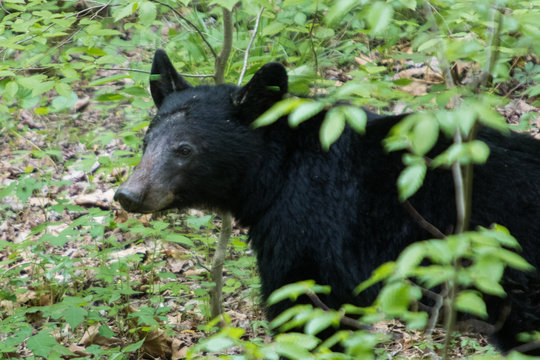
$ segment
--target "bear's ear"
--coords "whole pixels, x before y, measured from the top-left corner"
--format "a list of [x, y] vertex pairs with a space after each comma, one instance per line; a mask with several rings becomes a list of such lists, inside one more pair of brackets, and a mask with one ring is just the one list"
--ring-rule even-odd
[[288, 78], [285, 68], [280, 63], [272, 62], [261, 67], [254, 75], [250, 81], [233, 96], [233, 103], [237, 106], [245, 113], [256, 116], [260, 115], [276, 102], [282, 99], [287, 92], [288, 88]]
[[151, 69], [150, 84], [150, 88], [152, 97], [156, 106], [159, 108], [166, 96], [174, 92], [184, 90], [192, 86], [187, 82], [178, 74], [164, 50], [158, 49], [155, 53]]

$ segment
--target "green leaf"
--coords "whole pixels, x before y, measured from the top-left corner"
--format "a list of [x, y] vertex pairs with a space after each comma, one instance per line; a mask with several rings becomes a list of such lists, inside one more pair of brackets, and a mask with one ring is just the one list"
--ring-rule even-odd
[[147, 0], [140, 5], [139, 12], [139, 17], [140, 23], [144, 26], [150, 26], [156, 18], [157, 11], [156, 4]]
[[319, 113], [323, 110], [325, 105], [321, 102], [317, 101], [308, 101], [303, 103], [298, 106], [293, 110], [291, 112], [288, 119], [290, 127], [294, 128], [303, 122], [313, 117]]
[[193, 247], [195, 246], [192, 240], [180, 234], [172, 233], [170, 233], [164, 236], [165, 241], [176, 243], [188, 246], [189, 247]]
[[13, 102], [18, 90], [18, 85], [15, 81], [11, 81], [6, 84], [4, 91], [2, 95], [6, 101], [7, 102]]
[[62, 355], [74, 355], [70, 351], [58, 343], [53, 336], [52, 336], [46, 331], [42, 331], [37, 334], [31, 337], [27, 340], [26, 345], [32, 352], [34, 355], [41, 356], [47, 359], [51, 358], [50, 355], [53, 352], [58, 353]]
[[269, 125], [273, 123], [282, 117], [289, 113], [303, 103], [304, 103], [308, 100], [296, 98], [289, 98], [280, 101], [276, 103], [269, 109], [255, 120], [251, 125], [256, 128]]
[[329, 151], [330, 147], [339, 137], [342, 133], [345, 127], [345, 116], [343, 112], [341, 107], [336, 107], [329, 110], [326, 114], [325, 118], [322, 123], [319, 134], [321, 145], [324, 151]]
[[390, 277], [394, 272], [396, 268], [396, 263], [392, 262], [388, 262], [381, 265], [376, 269], [372, 272], [371, 277], [359, 284], [354, 291], [354, 294], [357, 295], [366, 289], [377, 283]]
[[413, 165], [407, 166], [400, 174], [397, 181], [399, 196], [400, 201], [403, 202], [409, 198], [413, 195], [419, 190], [423, 183], [426, 174], [427, 168], [425, 162], [421, 162]]
[[514, 252], [501, 248], [496, 250], [493, 254], [509, 266], [513, 268], [517, 269], [521, 271], [533, 271], [534, 267], [530, 264], [522, 257]]
[[51, 101], [51, 106], [50, 110], [52, 110], [56, 112], [59, 112], [65, 110], [70, 109], [74, 106], [78, 99], [78, 97], [75, 92], [71, 92], [70, 97], [58, 96]]
[[415, 10], [417, 5], [416, 0], [399, 0], [399, 2], [409, 9], [411, 10]]
[[114, 334], [116, 333], [112, 331], [109, 326], [105, 325], [101, 325], [98, 330], [99, 334], [104, 337], [106, 338], [110, 338], [117, 334]]
[[333, 2], [333, 4], [328, 11], [325, 17], [325, 21], [329, 26], [333, 26], [337, 23], [341, 21], [350, 10], [354, 7], [358, 5], [358, 2], [354, 0], [338, 0]]
[[367, 122], [367, 116], [366, 112], [362, 109], [357, 107], [351, 106], [342, 106], [342, 110], [345, 117], [349, 126], [358, 133], [364, 134]]
[[37, 96], [42, 94], [50, 90], [55, 86], [55, 82], [53, 81], [47, 81], [43, 82], [37, 82], [35, 83], [33, 88], [32, 89], [32, 96]]
[[205, 347], [208, 351], [213, 352], [217, 352], [222, 351], [234, 345], [234, 342], [230, 339], [225, 337], [219, 336], [218, 337], [214, 337], [205, 342]]
[[117, 22], [122, 19], [128, 16], [133, 14], [137, 9], [137, 3], [133, 2], [135, 3], [129, 3], [115, 11], [113, 11], [114, 21], [115, 22]]
[[408, 277], [414, 268], [415, 268], [421, 263], [425, 256], [426, 247], [423, 242], [417, 242], [407, 247], [399, 256], [396, 262], [395, 273], [402, 277]]
[[371, 7], [368, 12], [367, 19], [366, 19], [370, 26], [371, 30], [371, 34], [378, 35], [382, 33], [389, 25], [393, 15], [393, 7], [385, 2], [375, 2]]
[[395, 282], [385, 286], [381, 291], [377, 299], [378, 304], [380, 305], [383, 312], [391, 316], [399, 316], [407, 312], [412, 300], [418, 300], [421, 296], [421, 290], [418, 288], [414, 288], [406, 283], [400, 282]]
[[456, 309], [460, 311], [472, 314], [483, 318], [487, 318], [487, 311], [485, 303], [480, 294], [481, 293], [471, 290], [464, 290], [459, 293], [456, 300]]
[[300, 344], [305, 348], [311, 350], [316, 347], [320, 340], [313, 336], [305, 334], [292, 332], [290, 333], [279, 334], [276, 338], [276, 342], [283, 343], [287, 342], [291, 343]]
[[78, 306], [69, 306], [64, 312], [64, 317], [72, 329], [74, 329], [85, 320], [86, 317], [88, 312], [84, 309]]
[[132, 352], [136, 351], [141, 347], [145, 340], [144, 337], [143, 339], [135, 343], [129, 345], [122, 349], [123, 354], [124, 353], [128, 352]]
[[68, 98], [70, 97], [72, 93], [72, 89], [70, 85], [66, 83], [62, 82], [58, 82], [55, 84], [55, 88], [58, 94], [66, 98]]
[[273, 305], [283, 300], [288, 299], [294, 301], [301, 295], [305, 294], [309, 292], [326, 294], [330, 293], [330, 287], [328, 286], [317, 285], [312, 279], [304, 281], [288, 284], [276, 290], [271, 294], [267, 300], [268, 305]]
[[323, 312], [323, 313], [308, 321], [305, 327], [305, 333], [309, 335], [315, 335], [322, 331], [331, 326], [338, 326], [340, 322], [341, 314], [338, 312]]
[[419, 120], [414, 127], [411, 134], [411, 145], [413, 150], [415, 154], [420, 155], [424, 155], [432, 149], [438, 139], [439, 129], [438, 124], [435, 118], [425, 113], [421, 113], [423, 114], [418, 114]]
[[418, 48], [417, 52], [422, 52], [433, 47], [434, 47], [440, 43], [440, 39], [438, 37], [434, 37], [421, 44]]
[[474, 140], [467, 144], [467, 149], [472, 163], [477, 164], [484, 164], [487, 160], [490, 154], [490, 150], [486, 143], [480, 140]]

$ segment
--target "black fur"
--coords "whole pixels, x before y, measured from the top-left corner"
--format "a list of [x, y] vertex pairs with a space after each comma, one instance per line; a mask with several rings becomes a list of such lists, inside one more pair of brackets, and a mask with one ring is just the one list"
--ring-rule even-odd
[[[177, 74], [164, 52], [157, 51], [151, 73], [163, 75], [159, 82], [152, 82], [152, 94], [159, 110], [146, 135], [144, 156], [141, 163], [115, 196], [128, 211], [148, 212], [174, 207], [208, 207], [231, 211], [242, 224], [250, 227], [250, 237], [256, 253], [262, 282], [262, 295], [265, 300], [274, 290], [290, 282], [309, 279], [332, 286], [332, 293], [322, 300], [334, 309], [344, 303], [371, 304], [379, 290], [374, 286], [355, 298], [352, 293], [355, 287], [369, 276], [377, 266], [396, 257], [409, 243], [431, 237], [411, 216], [398, 201], [395, 181], [403, 167], [400, 153], [385, 153], [381, 141], [401, 116], [381, 117], [368, 112], [366, 135], [362, 136], [347, 128], [328, 152], [322, 151], [317, 137], [323, 113], [291, 130], [283, 118], [271, 126], [253, 129], [250, 124], [287, 92], [287, 76], [281, 64], [271, 63], [261, 68], [243, 88], [229, 85], [191, 87]], [[487, 163], [475, 169], [471, 226], [499, 223], [507, 226], [524, 248], [523, 256], [535, 267], [539, 267], [540, 249], [540, 141], [513, 132], [509, 137], [484, 128], [478, 136], [490, 146], [491, 154]], [[496, 321], [504, 304], [511, 304], [511, 312], [496, 339], [504, 350], [517, 345], [513, 335], [521, 331], [540, 330], [540, 282], [537, 274], [506, 271], [504, 284], [509, 295], [507, 299], [489, 299], [488, 304], [492, 319]], [[444, 231], [455, 225], [454, 189], [450, 171], [436, 170], [428, 172], [422, 188], [411, 200], [412, 205], [430, 222]], [[273, 318], [290, 304], [283, 303], [268, 309], [268, 317]]]

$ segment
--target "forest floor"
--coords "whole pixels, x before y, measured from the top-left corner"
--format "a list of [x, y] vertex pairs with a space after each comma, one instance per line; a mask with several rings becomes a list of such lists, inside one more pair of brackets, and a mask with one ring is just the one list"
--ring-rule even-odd
[[[71, 113], [52, 116], [38, 116], [22, 109], [18, 114], [18, 130], [0, 134], [0, 188], [8, 188], [13, 182], [26, 176], [27, 183], [17, 185], [17, 194], [1, 198], [0, 233], [0, 262], [4, 268], [0, 281], [3, 286], [15, 290], [16, 298], [0, 300], [0, 309], [8, 313], [22, 307], [50, 307], [63, 301], [64, 296], [93, 293], [96, 305], [100, 288], [110, 290], [110, 297], [101, 294], [103, 303], [108, 305], [108, 326], [115, 335], [106, 336], [100, 328], [104, 321], [89, 321], [72, 336], [66, 336], [59, 326], [54, 333], [58, 341], [79, 356], [89, 355], [87, 347], [93, 344], [106, 348], [127, 345], [137, 336], [125, 329], [140, 328], [145, 318], [139, 314], [147, 308], [167, 309], [156, 322], [165, 325], [148, 333], [141, 350], [149, 358], [183, 359], [188, 348], [208, 335], [208, 273], [220, 224], [220, 218], [195, 210], [144, 215], [127, 214], [113, 199], [114, 192], [130, 170], [127, 166], [116, 168], [105, 161], [119, 151], [130, 151], [129, 147], [113, 135], [125, 130], [123, 112], [116, 110], [117, 105], [104, 105], [93, 101], [93, 88], [80, 88], [78, 93], [80, 100]], [[224, 270], [224, 309], [234, 327], [245, 329], [243, 337], [267, 343], [270, 339], [258, 295], [258, 283], [255, 260], [247, 242], [247, 229], [235, 226]], [[422, 333], [408, 331], [398, 321], [379, 325], [395, 338], [385, 351], [394, 358], [430, 357]], [[475, 352], [491, 352], [483, 336], [460, 336], [455, 339], [453, 358], [461, 358]], [[518, 124], [523, 112], [539, 111], [522, 99], [516, 98], [499, 110], [511, 124]], [[26, 320], [36, 331], [45, 323], [58, 320], [56, 315], [36, 312]], [[324, 74], [329, 78], [335, 77], [337, 85], [347, 75], [337, 69], [328, 69]], [[163, 225], [172, 234], [167, 241], [159, 240], [151, 230], [160, 231]], [[411, 84], [409, 91], [416, 95], [425, 92], [424, 80]], [[530, 133], [540, 139], [540, 119], [532, 119], [530, 124]], [[26, 347], [20, 347], [11, 355], [24, 359], [30, 353]], [[435, 330], [432, 336], [437, 344], [444, 340], [443, 330]], [[118, 301], [124, 302], [114, 317], [111, 307]], [[146, 319], [149, 324], [156, 316]], [[402, 74], [410, 78], [415, 74]]]

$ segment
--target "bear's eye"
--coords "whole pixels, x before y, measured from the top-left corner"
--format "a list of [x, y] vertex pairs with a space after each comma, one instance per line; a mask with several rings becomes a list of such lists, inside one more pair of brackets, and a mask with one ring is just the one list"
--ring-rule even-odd
[[175, 150], [175, 152], [179, 155], [183, 157], [187, 157], [191, 155], [193, 151], [192, 147], [190, 145], [184, 144], [180, 144]]

